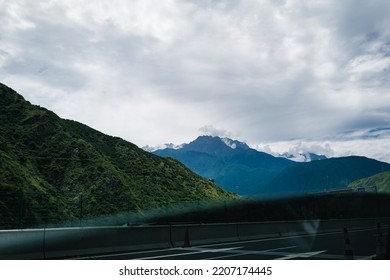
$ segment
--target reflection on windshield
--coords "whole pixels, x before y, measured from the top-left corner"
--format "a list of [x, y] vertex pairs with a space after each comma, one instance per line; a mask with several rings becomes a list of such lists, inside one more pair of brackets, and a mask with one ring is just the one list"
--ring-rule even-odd
[[[60, 220], [52, 214], [44, 202], [30, 204], [22, 198], [28, 194], [18, 194], [14, 192], [1, 192], [1, 205], [8, 205], [7, 211], [2, 211], [0, 229], [47, 228], [57, 227], [104, 226], [127, 226], [147, 224], [151, 225], [155, 224], [198, 223], [228, 223], [274, 221], [313, 220], [346, 219], [390, 217], [390, 195], [382, 193], [370, 192], [334, 192], [311, 194], [301, 196], [288, 196], [270, 197], [266, 199], [241, 197], [233, 200], [215, 201], [199, 201], [190, 203], [176, 204], [150, 209], [124, 211], [107, 215], [93, 216], [87, 212], [89, 201], [85, 198], [81, 201], [75, 201], [74, 205], [67, 206], [80, 215], [68, 220]], [[39, 202], [42, 198], [39, 193], [30, 194]]]

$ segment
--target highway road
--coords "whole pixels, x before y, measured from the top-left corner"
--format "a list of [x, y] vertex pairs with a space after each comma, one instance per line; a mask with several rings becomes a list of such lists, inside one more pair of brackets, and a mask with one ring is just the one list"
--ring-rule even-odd
[[[353, 253], [354, 259], [371, 259], [376, 256], [377, 242], [377, 228], [361, 229], [349, 230], [347, 236], [351, 242], [347, 245], [343, 229], [333, 232], [280, 237], [257, 240], [233, 242], [200, 246], [193, 246], [182, 248], [173, 248], [161, 250], [154, 250], [112, 254], [100, 255], [77, 258], [75, 259], [127, 260], [127, 259], [150, 260], [262, 260], [315, 259], [319, 260], [334, 259], [345, 259], [345, 249], [351, 249]], [[382, 230], [384, 245], [384, 249], [387, 245], [388, 233], [388, 227], [383, 227]]]

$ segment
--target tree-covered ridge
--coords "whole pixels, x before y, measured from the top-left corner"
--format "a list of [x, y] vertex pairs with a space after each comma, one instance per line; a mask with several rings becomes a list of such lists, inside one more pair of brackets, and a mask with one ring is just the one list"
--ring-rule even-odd
[[[182, 164], [173, 159], [160, 157], [147, 153], [133, 144], [117, 137], [111, 137], [78, 122], [62, 119], [49, 110], [31, 104], [10, 88], [0, 84], [0, 191], [2, 195], [0, 201], [0, 213], [4, 224], [15, 223], [15, 212], [21, 211], [30, 217], [32, 222], [50, 222], [78, 218], [81, 204], [84, 217], [115, 213], [120, 211], [148, 209], [184, 202], [225, 199], [234, 197], [234, 195], [223, 190], [211, 182], [193, 173]], [[34, 211], [39, 207], [40, 211]]]
[[390, 171], [386, 171], [388, 172], [382, 172], [372, 176], [355, 181], [348, 185], [348, 187], [368, 192], [383, 192], [390, 193]]

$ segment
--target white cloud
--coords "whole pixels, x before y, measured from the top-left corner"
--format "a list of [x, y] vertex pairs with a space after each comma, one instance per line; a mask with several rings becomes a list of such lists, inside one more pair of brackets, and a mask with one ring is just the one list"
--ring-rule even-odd
[[202, 127], [197, 130], [203, 135], [213, 136], [224, 137], [231, 137], [232, 134], [226, 130], [222, 129], [215, 128], [215, 127], [211, 125], [207, 125]]
[[[33, 102], [54, 110], [61, 116], [78, 120], [108, 133], [120, 136], [140, 146], [189, 142], [197, 136], [199, 127], [210, 125], [209, 131], [244, 139], [251, 143], [265, 143], [288, 142], [292, 139], [323, 139], [328, 135], [341, 135], [342, 131], [387, 127], [390, 122], [389, 66], [390, 42], [390, 1], [296, 1], [185, 1], [119, 0], [79, 1], [15, 1], [0, 1], [0, 74], [2, 82], [12, 87]], [[355, 148], [366, 146], [359, 142]], [[223, 127], [224, 132], [212, 127]]]
[[390, 162], [390, 128], [380, 128], [382, 129], [349, 131], [338, 135], [334, 135], [321, 139], [300, 139], [288, 141], [282, 141], [270, 143], [262, 143], [253, 145], [254, 148], [272, 154], [276, 156], [285, 153], [291, 154], [297, 156], [304, 153], [314, 153], [320, 155], [324, 155], [329, 158], [333, 157], [352, 156], [350, 155], [364, 156], [386, 162]]

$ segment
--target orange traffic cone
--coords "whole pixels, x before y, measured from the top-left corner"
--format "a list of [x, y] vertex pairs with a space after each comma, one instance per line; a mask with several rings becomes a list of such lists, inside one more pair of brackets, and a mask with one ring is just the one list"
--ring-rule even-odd
[[349, 237], [347, 228], [345, 226], [344, 229], [344, 258], [347, 260], [353, 260], [354, 258], [353, 251], [351, 246], [351, 242]]
[[183, 247], [191, 247], [190, 242], [189, 231], [187, 227], [185, 232], [184, 239]]

